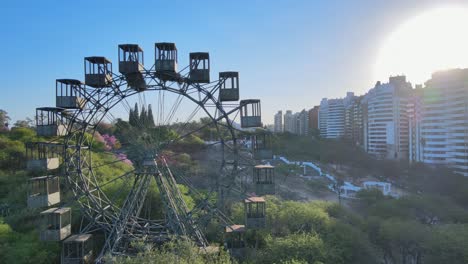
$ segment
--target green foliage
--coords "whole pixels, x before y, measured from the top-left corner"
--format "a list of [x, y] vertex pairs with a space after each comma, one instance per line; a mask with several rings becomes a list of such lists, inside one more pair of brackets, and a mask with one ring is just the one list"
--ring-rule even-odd
[[174, 240], [165, 244], [160, 248], [154, 248], [140, 245], [138, 248], [143, 248], [143, 251], [139, 253], [136, 257], [107, 257], [106, 262], [109, 262], [119, 264], [137, 264], [141, 263], [164, 264], [172, 263], [185, 264], [228, 264], [233, 263], [228, 255], [224, 250], [220, 249], [219, 253], [205, 253], [193, 243], [182, 239]]
[[372, 189], [363, 189], [359, 191], [356, 193], [356, 197], [360, 199], [360, 200], [368, 205], [370, 205], [374, 204], [379, 201], [383, 200], [385, 198], [383, 194], [379, 189], [375, 188], [370, 188]]
[[13, 231], [13, 229], [0, 218], [0, 259], [2, 263], [32, 263], [30, 262], [39, 263], [48, 263], [59, 262], [60, 250], [60, 245], [57, 243], [46, 243], [39, 241], [39, 236], [37, 232], [33, 231], [25, 233], [20, 233]]
[[319, 235], [310, 233], [302, 233], [300, 234], [293, 234], [282, 237], [274, 238], [270, 236], [267, 236], [266, 241], [266, 245], [264, 249], [260, 251], [259, 257], [255, 261], [259, 263], [317, 263], [317, 261], [323, 261], [327, 260], [327, 249], [325, 244]]

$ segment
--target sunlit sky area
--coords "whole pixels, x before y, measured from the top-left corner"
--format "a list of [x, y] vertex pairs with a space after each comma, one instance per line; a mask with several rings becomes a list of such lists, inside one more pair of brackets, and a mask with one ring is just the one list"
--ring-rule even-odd
[[54, 105], [55, 79], [64, 78], [83, 79], [83, 56], [105, 56], [117, 63], [117, 44], [138, 43], [145, 49], [145, 63], [154, 62], [154, 42], [175, 42], [179, 50], [179, 65], [188, 65], [188, 52], [209, 51], [211, 56], [212, 76], [217, 76], [218, 71], [235, 70], [240, 72], [241, 98], [258, 98], [262, 100], [263, 121], [271, 124], [274, 112], [287, 109], [298, 111], [319, 104], [321, 98], [343, 97], [348, 90], [362, 95], [379, 80], [386, 81], [389, 75], [406, 74], [413, 84], [423, 83], [434, 70], [456, 67], [468, 67], [468, 36], [465, 29], [468, 24], [468, 1], [443, 0], [345, 1], [244, 1], [7, 1], [3, 3], [0, 24], [1, 80], [0, 109], [7, 110], [13, 121], [33, 116], [35, 107]]

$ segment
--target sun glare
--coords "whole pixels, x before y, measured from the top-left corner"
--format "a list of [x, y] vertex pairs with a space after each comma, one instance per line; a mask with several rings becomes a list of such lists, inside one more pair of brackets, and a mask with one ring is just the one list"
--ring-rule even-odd
[[418, 16], [404, 23], [386, 39], [378, 55], [375, 67], [375, 76], [376, 80], [386, 80], [390, 75], [405, 74], [409, 80], [414, 84], [420, 84], [429, 79], [432, 72], [443, 69], [464, 67], [468, 67], [468, 36], [467, 32], [468, 22], [468, 9], [464, 8], [442, 8], [429, 11]]

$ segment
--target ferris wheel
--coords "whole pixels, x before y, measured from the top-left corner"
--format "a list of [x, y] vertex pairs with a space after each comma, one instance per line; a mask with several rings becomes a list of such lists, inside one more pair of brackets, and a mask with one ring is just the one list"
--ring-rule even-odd
[[[258, 160], [272, 159], [267, 132], [254, 133], [245, 140], [242, 129], [262, 128], [260, 99], [239, 100], [239, 73], [230, 71], [220, 72], [218, 79], [212, 81], [210, 77], [210, 55], [206, 52], [190, 52], [188, 65], [180, 69], [178, 61], [178, 51], [174, 43], [155, 43], [155, 62], [145, 67], [143, 49], [135, 44], [118, 45], [118, 72], [114, 72], [112, 63], [108, 58], [95, 56], [84, 58], [85, 83], [72, 79], [56, 79], [56, 106], [36, 108], [37, 135], [51, 138], [48, 142], [29, 143], [31, 158], [28, 167], [41, 167], [51, 171], [60, 168], [60, 175], [32, 178], [32, 186], [56, 186], [61, 182], [80, 206], [85, 218], [78, 234], [68, 237], [72, 231], [63, 227], [61, 217], [68, 217], [66, 203], [47, 189], [45, 198], [37, 199], [29, 197], [31, 207], [50, 206], [56, 204], [61, 206], [44, 211], [45, 215], [54, 214], [60, 218], [56, 240], [65, 240], [62, 252], [62, 262], [67, 263], [90, 258], [88, 242], [93, 232], [100, 231], [106, 235], [102, 251], [95, 255], [100, 262], [105, 255], [129, 255], [132, 251], [131, 242], [139, 239], [160, 244], [174, 236], [190, 239], [204, 249], [209, 245], [204, 232], [205, 225], [214, 218], [227, 233], [235, 233], [234, 239], [226, 245], [234, 250], [241, 247], [240, 239], [244, 226], [235, 225], [224, 213], [225, 204], [231, 199], [244, 201], [252, 219], [246, 223], [255, 229], [264, 226], [265, 202], [259, 195], [274, 194], [273, 167], [268, 164], [258, 164]], [[96, 135], [101, 123], [111, 123], [126, 133], [126, 140], [121, 142], [122, 148], [117, 151], [113, 149], [103, 151], [107, 154], [117, 157], [127, 156], [104, 163], [93, 162]], [[205, 139], [203, 146], [193, 150], [193, 159], [201, 168], [201, 177], [205, 176], [205, 192], [201, 194], [193, 177], [194, 171], [180, 168], [177, 159], [186, 152], [187, 141], [204, 130], [209, 132], [209, 140]], [[138, 119], [130, 125], [119, 118], [123, 113], [131, 116], [135, 102], [144, 107], [150, 103], [154, 106], [155, 112], [154, 122], [149, 125]], [[103, 177], [98, 169], [111, 164], [125, 163], [132, 162], [123, 173]], [[162, 203], [163, 218], [159, 219], [151, 215], [151, 201], [156, 192]], [[191, 195], [196, 197], [194, 205], [188, 206], [178, 184], [187, 186]], [[256, 185], [254, 190], [247, 188], [245, 178]], [[108, 189], [116, 184], [122, 188], [117, 191]], [[212, 203], [211, 194], [217, 194], [217, 201]], [[195, 125], [195, 119], [205, 120]]]

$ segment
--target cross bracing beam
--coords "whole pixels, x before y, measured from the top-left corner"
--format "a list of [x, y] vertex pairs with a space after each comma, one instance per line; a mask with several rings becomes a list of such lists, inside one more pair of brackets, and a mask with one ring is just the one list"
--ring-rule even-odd
[[103, 248], [96, 262], [101, 262], [103, 257], [107, 254], [116, 255], [120, 255], [120, 247], [122, 243], [125, 243], [124, 238], [128, 225], [132, 223], [137, 223], [135, 220], [140, 213], [149, 187], [151, 178], [153, 177], [153, 173], [142, 172], [135, 174], [135, 177], [133, 185], [121, 209], [120, 213], [113, 223], [113, 228], [107, 237]]

